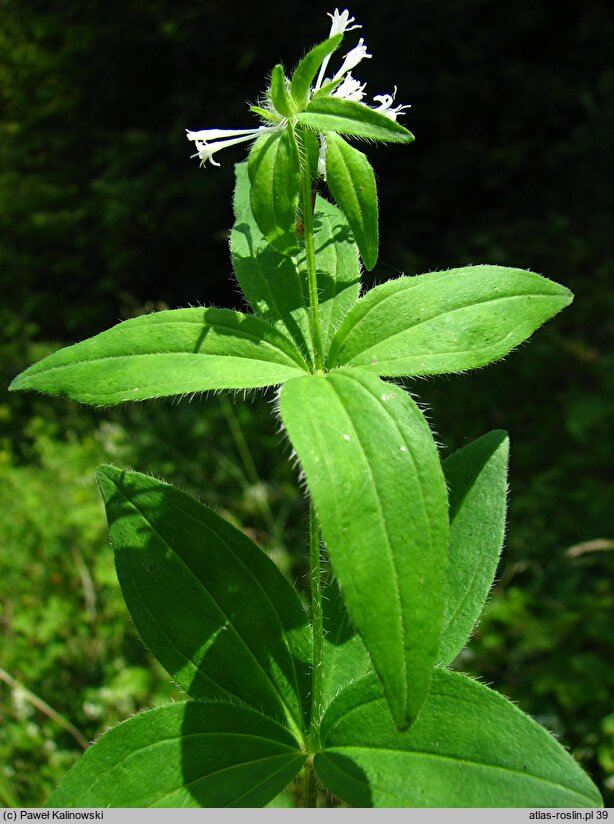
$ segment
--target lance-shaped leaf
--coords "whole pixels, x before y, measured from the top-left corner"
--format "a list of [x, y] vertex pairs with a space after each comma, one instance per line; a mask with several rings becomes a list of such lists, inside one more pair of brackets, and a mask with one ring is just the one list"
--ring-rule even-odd
[[373, 669], [366, 647], [352, 625], [337, 581], [334, 579], [328, 583], [323, 592], [323, 625], [324, 629], [322, 678], [321, 689], [321, 707], [323, 712], [340, 693], [352, 683], [371, 673]]
[[163, 311], [127, 320], [96, 336], [51, 354], [19, 375], [10, 386], [12, 391], [31, 389], [95, 405], [111, 405], [125, 402], [218, 389], [254, 388], [280, 383], [306, 370], [304, 361], [292, 341], [260, 319], [229, 310], [195, 308]]
[[166, 807], [247, 807], [264, 806], [291, 781], [306, 759], [288, 730], [271, 719], [251, 709], [219, 702], [183, 702], [146, 711], [113, 728], [89, 749], [69, 772], [47, 802], [49, 807]]
[[310, 87], [319, 69], [325, 58], [336, 50], [342, 41], [343, 34], [339, 33], [312, 48], [299, 63], [291, 79], [291, 92], [298, 108], [302, 109], [307, 106]]
[[[231, 249], [236, 275], [247, 299], [256, 313], [293, 337], [302, 352], [313, 352], [308, 311], [309, 303], [304, 253], [298, 250], [291, 256], [280, 253], [266, 241], [252, 215], [249, 194], [250, 188], [246, 164], [237, 164], [236, 169], [237, 178], [234, 204], [236, 220], [231, 236]], [[358, 297], [360, 286], [360, 273], [357, 249], [347, 222], [340, 210], [319, 195], [315, 202], [314, 223], [315, 245], [322, 340], [327, 349], [334, 332]]]
[[314, 213], [314, 239], [317, 273], [321, 335], [324, 348], [326, 353], [336, 330], [351, 307], [358, 300], [360, 289], [360, 268], [357, 248], [348, 223], [341, 211], [323, 197], [317, 196]]
[[303, 609], [295, 591], [270, 559], [253, 542], [206, 507], [171, 486], [144, 475], [105, 466], [98, 469], [97, 478], [106, 508], [119, 579], [130, 613], [146, 645], [183, 689], [195, 698], [232, 697], [283, 720], [297, 731], [304, 729], [310, 649], [310, 635]]
[[247, 300], [256, 313], [283, 331], [287, 330], [302, 351], [312, 353], [313, 349], [308, 311], [309, 301], [306, 278], [303, 274], [298, 258], [298, 247], [292, 255], [284, 254], [273, 247], [264, 236], [253, 215], [250, 199], [251, 188], [246, 162], [235, 165], [236, 181], [234, 201], [235, 223], [231, 234], [230, 247], [236, 276]]
[[304, 112], [298, 113], [297, 118], [302, 124], [319, 131], [333, 132], [387, 142], [411, 143], [414, 139], [413, 134], [394, 120], [360, 103], [336, 97], [316, 97], [309, 104]]
[[300, 136], [300, 144], [302, 148], [302, 154], [304, 166], [308, 164], [312, 183], [316, 182], [318, 178], [318, 169], [320, 157], [320, 142], [317, 134], [309, 129], [298, 126], [297, 132]]
[[255, 142], [248, 159], [248, 171], [251, 184], [251, 206], [254, 218], [266, 239], [284, 253], [291, 253], [297, 246], [295, 227], [300, 184], [300, 163], [297, 145], [292, 129], [288, 127], [261, 137]]
[[330, 791], [355, 807], [594, 807], [602, 804], [598, 790], [568, 752], [544, 729], [501, 695], [460, 674], [436, 669], [428, 698], [419, 717], [409, 731], [400, 734], [391, 722], [378, 682], [371, 677], [351, 686], [330, 707], [323, 720], [321, 731], [324, 750], [315, 756], [315, 768], [320, 778]]
[[505, 431], [493, 431], [479, 438], [453, 454], [442, 463], [449, 490], [450, 524], [448, 565], [445, 605], [438, 662], [448, 665], [465, 646], [480, 616], [493, 581], [504, 540], [505, 526], [509, 440]]
[[376, 184], [373, 170], [366, 156], [349, 145], [343, 138], [331, 133], [326, 137], [327, 145], [326, 160], [327, 182], [331, 192], [345, 215], [354, 234], [367, 270], [371, 271], [377, 262], [378, 250], [378, 208]]
[[425, 375], [460, 371], [482, 366], [502, 357], [527, 338], [541, 325], [570, 303], [573, 297], [569, 290], [532, 272], [499, 266], [480, 265], [391, 280], [369, 291], [353, 308], [339, 329], [331, 346], [330, 366], [346, 364], [366, 367], [383, 376]]
[[281, 394], [280, 409], [288, 434], [305, 472], [335, 575], [339, 580], [352, 622], [361, 634], [383, 686], [393, 717], [399, 727], [406, 727], [416, 717], [427, 694], [438, 648], [443, 606], [448, 529], [446, 489], [434, 441], [427, 424], [416, 405], [404, 391], [360, 370], [339, 370], [326, 376], [313, 375], [287, 382]]
[[274, 106], [277, 111], [287, 117], [291, 116], [294, 112], [295, 108], [295, 103], [293, 98], [290, 93], [289, 85], [284, 73], [282, 64], [279, 64], [274, 67], [271, 77], [271, 99]]

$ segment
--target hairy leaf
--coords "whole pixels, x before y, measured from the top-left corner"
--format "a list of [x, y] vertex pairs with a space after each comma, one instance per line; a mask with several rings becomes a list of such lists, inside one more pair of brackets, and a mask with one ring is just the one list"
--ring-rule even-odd
[[298, 246], [293, 255], [286, 255], [271, 246], [262, 233], [254, 218], [250, 200], [251, 189], [246, 163], [236, 164], [236, 183], [234, 200], [235, 222], [231, 235], [230, 246], [236, 276], [247, 300], [256, 313], [283, 331], [287, 330], [303, 353], [313, 353], [313, 348], [308, 311], [309, 302], [306, 278], [301, 268]]
[[312, 184], [317, 181], [318, 175], [318, 170], [320, 155], [320, 144], [318, 134], [306, 128], [298, 126], [296, 131], [299, 133], [305, 166], [308, 162]]
[[105, 503], [119, 580], [131, 615], [147, 646], [182, 688], [195, 698], [232, 697], [302, 730], [304, 725], [310, 656], [310, 633], [299, 597], [271, 560], [252, 541], [205, 506], [171, 486], [142, 474], [105, 466], [97, 470], [98, 483]]
[[415, 138], [406, 128], [392, 119], [360, 103], [336, 97], [316, 97], [309, 104], [306, 110], [297, 114], [297, 119], [305, 125], [319, 131], [333, 132], [387, 142], [411, 143]]
[[[291, 256], [280, 253], [267, 242], [253, 218], [249, 197], [250, 186], [245, 164], [237, 164], [236, 169], [237, 179], [234, 204], [236, 220], [231, 236], [231, 250], [237, 278], [254, 311], [283, 331], [291, 335], [302, 352], [313, 353], [308, 310], [309, 305], [306, 268], [303, 250], [298, 250]], [[359, 297], [360, 275], [357, 249], [347, 222], [340, 210], [322, 197], [316, 196], [314, 217], [314, 237], [320, 305], [321, 334], [326, 349], [346, 313]]]
[[319, 310], [322, 342], [326, 353], [336, 330], [351, 307], [358, 300], [360, 289], [360, 268], [357, 248], [347, 221], [341, 211], [323, 197], [317, 196], [314, 213], [314, 239], [317, 273], [318, 292], [320, 300]]
[[276, 110], [280, 113], [287, 117], [291, 116], [294, 112], [295, 107], [294, 102], [288, 87], [288, 82], [284, 74], [283, 65], [279, 64], [274, 67], [271, 77], [271, 99]]
[[450, 522], [449, 549], [445, 607], [439, 653], [439, 663], [449, 664], [466, 644], [480, 616], [493, 581], [504, 540], [509, 446], [509, 439], [504, 431], [492, 431], [449, 456], [442, 465], [449, 488]]
[[305, 757], [288, 730], [265, 716], [248, 708], [217, 702], [183, 702], [146, 711], [113, 728], [89, 749], [68, 773], [48, 801], [49, 807], [166, 807], [243, 807], [264, 806], [292, 780], [303, 764]]
[[248, 170], [251, 187], [250, 193], [252, 213], [261, 231], [268, 241], [285, 253], [292, 253], [297, 247], [295, 226], [300, 184], [300, 164], [298, 150], [292, 128], [285, 129], [261, 136], [255, 143], [250, 153], [248, 161]]
[[331, 347], [330, 366], [346, 364], [366, 367], [383, 376], [425, 375], [460, 371], [482, 366], [502, 357], [527, 338], [541, 325], [570, 303], [573, 297], [569, 290], [532, 272], [505, 267], [480, 265], [391, 280], [369, 291], [353, 308], [338, 331]]
[[354, 234], [367, 270], [371, 271], [377, 262], [378, 250], [378, 207], [375, 177], [373, 170], [366, 156], [349, 145], [343, 138], [332, 133], [327, 135], [327, 151], [326, 156], [327, 182], [331, 192], [345, 215]]
[[280, 383], [304, 371], [306, 367], [301, 355], [289, 339], [258, 318], [229, 310], [196, 308], [163, 311], [130, 319], [82, 342], [55, 352], [19, 375], [10, 386], [12, 391], [31, 389], [95, 405], [111, 405], [125, 402], [218, 389], [254, 388]]
[[330, 707], [323, 720], [321, 732], [324, 751], [315, 756], [315, 766], [319, 776], [330, 791], [355, 807], [592, 807], [601, 805], [599, 792], [577, 763], [549, 733], [502, 696], [463, 675], [436, 669], [428, 698], [419, 717], [409, 731], [400, 734], [393, 725], [376, 679], [369, 677], [348, 688]]
[[339, 33], [314, 47], [305, 55], [298, 65], [291, 79], [291, 92], [298, 108], [302, 109], [307, 106], [310, 87], [319, 69], [325, 58], [336, 50], [342, 41], [343, 34]]
[[324, 377], [313, 375], [287, 382], [281, 394], [280, 411], [291, 441], [302, 464], [321, 524], [329, 555], [352, 620], [366, 644], [398, 727], [406, 727], [416, 716], [427, 694], [437, 653], [442, 616], [448, 536], [447, 495], [436, 447], [426, 421], [410, 397], [402, 390], [359, 370], [338, 370]]

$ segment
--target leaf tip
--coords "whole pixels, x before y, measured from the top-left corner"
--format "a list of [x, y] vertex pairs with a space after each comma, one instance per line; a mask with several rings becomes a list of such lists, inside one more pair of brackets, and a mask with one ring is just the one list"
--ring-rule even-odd
[[13, 379], [8, 387], [9, 392], [19, 391], [28, 387], [23, 385], [27, 382], [27, 378], [24, 377], [26, 373], [22, 372]]
[[95, 479], [101, 495], [104, 501], [108, 499], [110, 492], [113, 488], [117, 487], [121, 478], [126, 472], [111, 465], [104, 464], [97, 467], [95, 474]]

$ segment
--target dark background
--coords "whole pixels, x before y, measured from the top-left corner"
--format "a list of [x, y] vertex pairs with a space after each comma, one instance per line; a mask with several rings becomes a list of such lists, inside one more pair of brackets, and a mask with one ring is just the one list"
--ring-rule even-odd
[[[402, 121], [417, 135], [411, 147], [368, 147], [380, 185], [381, 257], [366, 286], [394, 276], [481, 262], [530, 268], [573, 289], [576, 302], [506, 361], [477, 372], [408, 384], [426, 404], [444, 453], [493, 428], [506, 428], [511, 434], [510, 526], [497, 586], [480, 629], [458, 666], [480, 674], [561, 736], [608, 794], [614, 791], [612, 516], [614, 501], [606, 472], [611, 464], [614, 358], [611, 351], [614, 259], [613, 251], [614, 11], [610, 2], [452, 0], [366, 3], [350, 5], [373, 57], [354, 71], [372, 95], [398, 89], [398, 102], [413, 104]], [[226, 238], [232, 221], [233, 164], [244, 157], [242, 146], [219, 155], [221, 168], [198, 169], [185, 128], [245, 128], [255, 122], [245, 102], [255, 102], [274, 63], [292, 68], [307, 48], [327, 35], [329, 6], [315, 3], [241, 5], [209, 0], [133, 0], [68, 3], [3, 0], [0, 4], [0, 348], [3, 383], [46, 350], [90, 335], [136, 312], [201, 303], [243, 308], [232, 278]], [[78, 546], [88, 568], [92, 543], [105, 548], [102, 515], [86, 494], [82, 516], [65, 490], [86, 488], [97, 460], [110, 457], [158, 473], [211, 501], [262, 540], [300, 581], [304, 506], [265, 401], [223, 406], [215, 398], [177, 407], [163, 402], [105, 414], [70, 408], [60, 402], [0, 395], [0, 483], [4, 483], [5, 575], [0, 665], [93, 736], [109, 722], [160, 696], [160, 673], [124, 687], [133, 705], [98, 696], [101, 715], [86, 711], [84, 693], [99, 681], [99, 691], [128, 666], [145, 671], [151, 664], [130, 632], [88, 643], [103, 629], [86, 609], [83, 646], [66, 653], [82, 608], [68, 605], [84, 585], [66, 548]], [[74, 756], [69, 737], [48, 719], [27, 713], [4, 684], [5, 753], [13, 772], [0, 773], [0, 798], [38, 804]], [[51, 654], [39, 623], [48, 617], [50, 546], [59, 557], [58, 633], [66, 645]], [[28, 594], [41, 617], [28, 626], [16, 618]], [[115, 585], [105, 571], [91, 573], [99, 599]], [[241, 436], [251, 449], [252, 469], [242, 456]], [[111, 617], [127, 622], [118, 596]], [[52, 511], [43, 519], [38, 489]], [[35, 762], [40, 780], [24, 777]], [[31, 650], [46, 649], [35, 666]], [[23, 724], [38, 726], [28, 738]]]

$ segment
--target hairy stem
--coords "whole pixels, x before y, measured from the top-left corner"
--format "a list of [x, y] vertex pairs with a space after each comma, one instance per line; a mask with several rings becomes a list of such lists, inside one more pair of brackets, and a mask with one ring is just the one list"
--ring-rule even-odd
[[314, 771], [313, 762], [310, 757], [305, 763], [304, 774], [304, 808], [313, 808], [317, 807], [317, 778]]
[[323, 348], [320, 327], [319, 307], [313, 221], [312, 183], [308, 152], [305, 150], [302, 172], [302, 217], [304, 229], [304, 240], [306, 259], [312, 333], [315, 355], [315, 364], [318, 371], [323, 372]]

